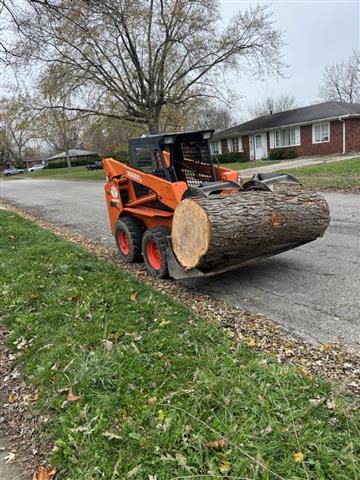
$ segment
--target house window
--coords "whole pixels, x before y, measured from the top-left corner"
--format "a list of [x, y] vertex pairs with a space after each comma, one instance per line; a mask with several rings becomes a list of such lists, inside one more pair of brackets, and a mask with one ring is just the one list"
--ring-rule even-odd
[[318, 143], [322, 143], [329, 142], [330, 140], [330, 125], [329, 121], [324, 123], [314, 124], [312, 127], [312, 142], [313, 144]]
[[241, 152], [242, 150], [242, 137], [234, 137], [228, 139], [228, 148], [229, 152]]
[[222, 153], [221, 145], [221, 141], [211, 141], [210, 144], [210, 150], [212, 155], [217, 155]]
[[276, 130], [274, 134], [275, 138], [275, 148], [283, 147], [300, 146], [300, 127], [293, 127], [291, 128], [287, 128], [279, 130]]
[[255, 138], [255, 147], [257, 148], [261, 148], [262, 144], [262, 136], [260, 135], [256, 135]]

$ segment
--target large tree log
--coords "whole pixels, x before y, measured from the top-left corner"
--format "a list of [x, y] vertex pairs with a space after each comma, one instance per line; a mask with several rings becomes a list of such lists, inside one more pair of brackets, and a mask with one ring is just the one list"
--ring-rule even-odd
[[198, 268], [206, 272], [248, 263], [253, 260], [273, 255], [312, 241], [323, 235], [329, 223], [329, 211], [327, 203], [321, 195], [313, 194], [278, 192], [279, 193], [255, 191], [224, 195], [216, 195], [206, 198], [194, 197], [183, 200], [175, 209], [172, 227], [172, 244], [174, 252], [179, 262], [185, 269]]

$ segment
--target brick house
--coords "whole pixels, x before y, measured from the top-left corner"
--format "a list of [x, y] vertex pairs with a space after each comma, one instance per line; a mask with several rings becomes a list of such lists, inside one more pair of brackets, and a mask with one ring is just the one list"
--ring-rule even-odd
[[280, 148], [296, 151], [299, 156], [342, 154], [360, 152], [360, 104], [354, 104], [332, 101], [290, 110], [257, 118], [228, 129], [215, 132], [210, 144], [211, 152], [215, 154], [223, 154], [231, 152], [242, 152], [247, 160], [259, 160], [267, 157], [272, 150]]

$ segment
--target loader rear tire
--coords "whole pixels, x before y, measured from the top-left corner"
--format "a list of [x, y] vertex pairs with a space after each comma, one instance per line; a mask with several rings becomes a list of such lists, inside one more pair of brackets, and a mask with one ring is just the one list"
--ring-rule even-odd
[[142, 261], [141, 244], [143, 235], [145, 228], [141, 221], [136, 218], [130, 216], [128, 217], [124, 217], [116, 222], [115, 227], [115, 240], [121, 257], [128, 263], [133, 263]]
[[148, 230], [144, 233], [142, 241], [142, 249], [144, 261], [147, 268], [152, 276], [163, 279], [169, 277], [166, 253], [166, 248], [167, 246], [165, 237], [170, 235], [170, 229], [166, 227], [158, 227]]

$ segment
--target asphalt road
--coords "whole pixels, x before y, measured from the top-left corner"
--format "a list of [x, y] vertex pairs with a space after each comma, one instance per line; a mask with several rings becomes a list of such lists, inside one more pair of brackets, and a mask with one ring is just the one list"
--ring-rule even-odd
[[[209, 293], [233, 305], [243, 307], [253, 312], [260, 313], [280, 324], [294, 336], [315, 343], [338, 342], [360, 351], [360, 195], [352, 194], [329, 193], [324, 195], [330, 204], [331, 224], [324, 237], [312, 243], [261, 262], [255, 265], [207, 279], [191, 282], [198, 290]], [[87, 181], [71, 181], [39, 179], [1, 181], [0, 196], [53, 222], [66, 227], [105, 244], [114, 244], [109, 228], [102, 183]]]

